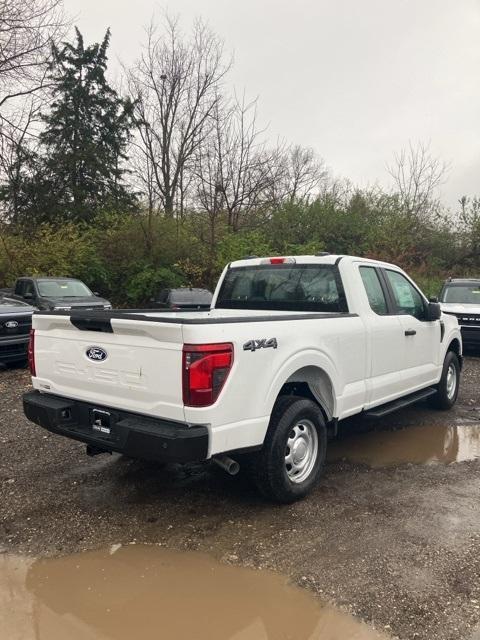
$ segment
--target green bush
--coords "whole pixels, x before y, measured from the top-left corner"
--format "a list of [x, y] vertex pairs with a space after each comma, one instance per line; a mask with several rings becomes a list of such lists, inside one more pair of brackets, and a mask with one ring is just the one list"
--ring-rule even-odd
[[136, 304], [148, 304], [153, 297], [163, 288], [173, 288], [181, 286], [185, 284], [185, 278], [180, 274], [166, 267], [155, 268], [151, 267], [146, 267], [127, 280], [125, 289], [128, 300]]

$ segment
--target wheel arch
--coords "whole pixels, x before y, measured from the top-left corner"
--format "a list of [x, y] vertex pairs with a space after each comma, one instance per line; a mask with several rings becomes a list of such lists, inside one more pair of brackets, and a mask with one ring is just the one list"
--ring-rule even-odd
[[450, 351], [454, 352], [458, 356], [460, 365], [460, 368], [462, 368], [463, 361], [462, 354], [462, 347], [461, 343], [459, 339], [455, 337], [451, 340], [450, 340], [446, 353]]
[[274, 398], [272, 405], [272, 409], [279, 397], [289, 395], [295, 395], [308, 398], [315, 402], [319, 406], [323, 413], [327, 423], [332, 421], [335, 415], [336, 406], [336, 402], [333, 383], [331, 377], [322, 367], [315, 365], [305, 365], [290, 373], [278, 390]]

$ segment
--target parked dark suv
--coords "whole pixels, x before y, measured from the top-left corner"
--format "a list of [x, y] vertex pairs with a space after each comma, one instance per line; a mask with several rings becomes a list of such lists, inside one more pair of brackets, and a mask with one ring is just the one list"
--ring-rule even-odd
[[75, 278], [59, 277], [38, 277], [34, 278], [22, 277], [17, 279], [13, 290], [2, 290], [11, 298], [18, 299], [31, 304], [41, 310], [69, 310], [73, 308], [92, 309], [111, 309], [112, 305], [109, 301], [100, 297], [94, 293], [81, 281]]
[[456, 316], [461, 329], [463, 343], [465, 347], [473, 347], [478, 349], [480, 346], [480, 279], [473, 279], [450, 279], [445, 282], [440, 293], [439, 300], [443, 312]]
[[210, 309], [212, 298], [212, 293], [206, 289], [198, 288], [176, 288], [174, 289], [163, 289], [155, 298], [151, 299], [154, 308], [167, 308], [175, 310], [194, 310], [201, 309], [206, 310]]

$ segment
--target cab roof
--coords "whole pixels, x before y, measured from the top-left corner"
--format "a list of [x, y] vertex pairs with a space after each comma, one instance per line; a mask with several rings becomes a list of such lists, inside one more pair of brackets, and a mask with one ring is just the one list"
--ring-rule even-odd
[[354, 262], [371, 263], [380, 266], [385, 266], [397, 268], [397, 266], [389, 263], [368, 258], [346, 255], [322, 253], [318, 255], [302, 255], [266, 256], [262, 257], [256, 256], [249, 256], [245, 258], [231, 262], [228, 267], [232, 268], [250, 266], [254, 266], [268, 263], [267, 261], [273, 258], [284, 258], [288, 261], [293, 259], [295, 264], [315, 264], [336, 265], [343, 261]]

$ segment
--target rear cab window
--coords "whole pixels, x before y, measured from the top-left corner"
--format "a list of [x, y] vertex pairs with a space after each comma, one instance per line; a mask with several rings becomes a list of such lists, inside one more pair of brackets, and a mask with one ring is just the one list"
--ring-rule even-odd
[[313, 312], [349, 312], [340, 275], [335, 265], [303, 264], [289, 264], [267, 264], [237, 267], [233, 267], [226, 272], [216, 303], [215, 308], [234, 309], [298, 311]]

